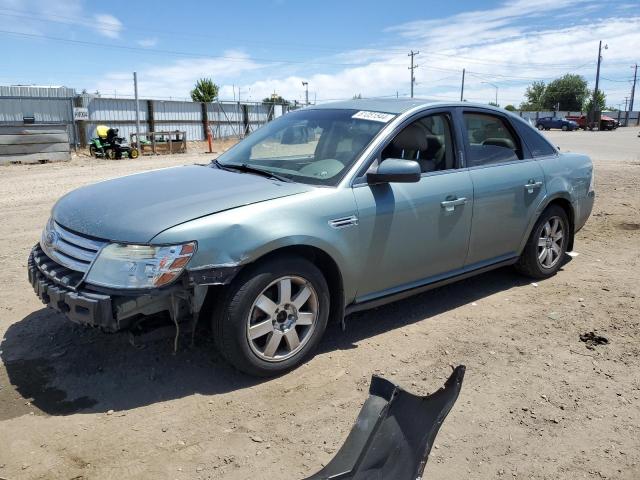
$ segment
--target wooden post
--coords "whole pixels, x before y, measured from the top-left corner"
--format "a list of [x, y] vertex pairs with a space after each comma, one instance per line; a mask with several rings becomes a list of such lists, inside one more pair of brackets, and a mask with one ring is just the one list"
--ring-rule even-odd
[[147, 117], [148, 131], [151, 132], [155, 131], [154, 105], [152, 100], [147, 100]]
[[208, 138], [209, 124], [208, 114], [207, 107], [207, 103], [203, 102], [201, 102], [201, 119], [203, 128], [204, 138], [206, 139]]
[[248, 105], [246, 104], [242, 104], [242, 119], [244, 130], [244, 136], [246, 136], [250, 133], [249, 116]]
[[[76, 140], [77, 143], [79, 143], [81, 148], [87, 148], [87, 136], [86, 127], [89, 122], [82, 121], [78, 121], [77, 126], [78, 138]], [[78, 107], [82, 107], [82, 96], [76, 96], [73, 100], [74, 106]], [[72, 113], [73, 116], [73, 110]]]

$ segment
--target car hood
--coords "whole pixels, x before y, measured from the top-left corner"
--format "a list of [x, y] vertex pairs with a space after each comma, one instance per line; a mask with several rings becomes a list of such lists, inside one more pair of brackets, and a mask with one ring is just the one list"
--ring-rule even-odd
[[253, 174], [232, 172], [198, 165], [162, 169], [123, 177], [80, 188], [71, 192], [60, 199], [53, 208], [52, 215], [56, 222], [78, 233], [102, 239], [132, 243], [145, 243], [164, 230], [187, 221], [229, 209], [308, 191], [314, 188], [303, 184], [282, 182]]

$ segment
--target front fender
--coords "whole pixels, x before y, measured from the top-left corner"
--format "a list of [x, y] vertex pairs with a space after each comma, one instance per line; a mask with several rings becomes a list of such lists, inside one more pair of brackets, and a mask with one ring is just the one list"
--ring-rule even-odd
[[345, 298], [348, 302], [355, 295], [360, 258], [357, 225], [346, 228], [333, 228], [329, 221], [358, 214], [351, 189], [330, 189], [320, 188], [305, 193], [245, 206], [196, 219], [176, 226], [162, 232], [153, 239], [152, 243], [179, 243], [190, 240], [198, 241], [198, 250], [188, 265], [187, 270], [210, 269], [217, 267], [235, 267], [249, 264], [278, 249], [293, 246], [308, 246], [322, 250], [336, 262], [343, 278]]

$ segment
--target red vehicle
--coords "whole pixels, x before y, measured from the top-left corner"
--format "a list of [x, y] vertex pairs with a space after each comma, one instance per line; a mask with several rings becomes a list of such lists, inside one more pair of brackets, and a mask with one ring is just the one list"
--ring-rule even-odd
[[[587, 122], [587, 115], [582, 115], [578, 116], [566, 116], [565, 118], [568, 120], [572, 120], [578, 124], [579, 128], [593, 130], [596, 126], [596, 122]], [[619, 125], [618, 121], [610, 117], [605, 115], [601, 115], [600, 122], [600, 130], [612, 130], [616, 129]]]

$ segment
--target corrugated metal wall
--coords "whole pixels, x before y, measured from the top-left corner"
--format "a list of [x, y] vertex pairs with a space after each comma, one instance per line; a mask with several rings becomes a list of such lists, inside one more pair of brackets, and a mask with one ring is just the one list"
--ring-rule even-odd
[[16, 86], [0, 86], [0, 97], [36, 97], [59, 98], [73, 98], [76, 94], [75, 89], [64, 87], [31, 86], [24, 86], [18, 85]]
[[[74, 90], [64, 87], [12, 86], [0, 86], [0, 123], [21, 123], [24, 116], [34, 115], [36, 123], [59, 123], [66, 124], [70, 134], [71, 141], [75, 143], [84, 137], [88, 140], [94, 136], [98, 125], [103, 124], [118, 128], [120, 136], [127, 138], [136, 131], [136, 103], [134, 99], [103, 98], [88, 94], [77, 95]], [[155, 131], [186, 131], [187, 140], [206, 140], [203, 124], [202, 104], [188, 101], [152, 100], [140, 99], [139, 104], [140, 133], [146, 133], [149, 128], [148, 114], [150, 107], [153, 112], [153, 123]], [[247, 131], [252, 132], [271, 119], [282, 115], [286, 109], [281, 106], [272, 106], [259, 103], [218, 102], [206, 104], [207, 116], [215, 137], [241, 136]], [[77, 140], [73, 118], [74, 105], [88, 108], [89, 120], [77, 124], [77, 128], [84, 128]]]
[[72, 110], [71, 99], [67, 99], [49, 98], [45, 99], [31, 98], [4, 98], [0, 97], [0, 122], [22, 122], [25, 116], [34, 115], [37, 123], [69, 123], [72, 119]]
[[[103, 124], [119, 129], [119, 135], [127, 139], [131, 133], [135, 133], [136, 129], [136, 111], [135, 100], [125, 99], [118, 99], [94, 97], [85, 102], [89, 111], [89, 120], [85, 125], [87, 139], [96, 136], [96, 126]], [[147, 133], [147, 118], [146, 103], [141, 101], [140, 104], [140, 127], [141, 133]]]
[[186, 132], [188, 140], [204, 140], [204, 135], [202, 121], [202, 108], [200, 103], [177, 101], [153, 101], [154, 118], [156, 131], [172, 131], [177, 130]]
[[[566, 117], [567, 115], [578, 116], [585, 114], [587, 112], [565, 111], [518, 111], [513, 112], [522, 118], [534, 122], [539, 118], [546, 117]], [[627, 113], [623, 111], [618, 111], [612, 112], [603, 110], [602, 115], [606, 115], [617, 120], [623, 124]], [[635, 111], [633, 112], [629, 112], [629, 126], [633, 126], [638, 125], [638, 123], [640, 112]]]

